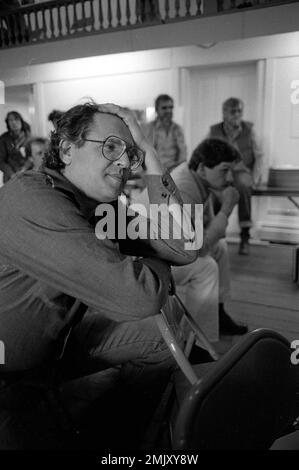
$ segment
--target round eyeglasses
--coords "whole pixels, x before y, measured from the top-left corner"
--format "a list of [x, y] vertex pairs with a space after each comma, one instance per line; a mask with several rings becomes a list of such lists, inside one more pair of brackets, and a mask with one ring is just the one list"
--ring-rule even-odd
[[86, 141], [99, 143], [103, 144], [102, 147], [102, 153], [105, 158], [110, 161], [118, 161], [126, 151], [129, 159], [130, 165], [130, 170], [134, 171], [143, 163], [144, 159], [144, 153], [141, 149], [136, 146], [130, 145], [122, 139], [118, 137], [114, 136], [109, 136], [103, 141], [99, 140], [87, 139], [83, 139]]

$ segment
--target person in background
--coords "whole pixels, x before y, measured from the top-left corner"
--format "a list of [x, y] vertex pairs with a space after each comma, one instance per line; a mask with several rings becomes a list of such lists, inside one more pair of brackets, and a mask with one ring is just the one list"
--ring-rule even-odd
[[43, 160], [48, 149], [49, 143], [48, 139], [40, 137], [34, 137], [29, 140], [27, 144], [26, 151], [28, 155], [32, 165], [29, 169], [37, 170], [41, 169], [42, 163], [43, 165]]
[[20, 113], [16, 111], [9, 111], [5, 120], [7, 128], [7, 132], [3, 133], [0, 137], [0, 169], [4, 175], [3, 179], [5, 183], [15, 174], [19, 171], [24, 170], [30, 166], [30, 163], [26, 154], [26, 145], [30, 137], [30, 126], [24, 120]]
[[223, 104], [223, 121], [217, 124], [211, 126], [209, 134], [210, 138], [220, 138], [225, 140], [237, 148], [241, 154], [242, 160], [238, 166], [234, 171], [234, 183], [238, 190], [240, 195], [238, 206], [238, 213], [240, 229], [240, 236], [239, 255], [249, 255], [249, 250], [250, 228], [252, 227], [251, 212], [251, 196], [253, 184], [257, 185], [261, 180], [261, 162], [262, 154], [261, 150], [258, 146], [252, 123], [243, 120], [244, 104], [241, 99], [232, 97], [226, 100]]
[[160, 15], [159, 6], [158, 2], [155, 0], [137, 0], [137, 2], [136, 6], [139, 12], [141, 21], [144, 22], [149, 22], [156, 21], [161, 19]]
[[[184, 295], [186, 305], [192, 316], [203, 330], [211, 341], [218, 341], [218, 322], [220, 335], [244, 335], [248, 330], [246, 326], [236, 323], [228, 314], [225, 309], [225, 304], [230, 298], [230, 274], [228, 253], [225, 235], [228, 219], [239, 198], [238, 190], [233, 185], [233, 170], [241, 159], [239, 151], [225, 141], [211, 138], [200, 143], [193, 152], [190, 161], [183, 163], [172, 171], [171, 175], [178, 189], [185, 204], [203, 204], [203, 245], [199, 252], [199, 256], [191, 265], [179, 267], [173, 267], [172, 271], [178, 292]], [[217, 198], [220, 208], [217, 214], [214, 214], [213, 204], [214, 198]]]
[[155, 101], [155, 108], [157, 116], [155, 120], [146, 124], [144, 127], [144, 132], [149, 141], [152, 143], [157, 152], [159, 158], [164, 167], [170, 171], [172, 170], [181, 163], [186, 160], [187, 152], [183, 131], [180, 125], [179, 125], [173, 121], [173, 115], [174, 101], [168, 94], [162, 94], [157, 97]]

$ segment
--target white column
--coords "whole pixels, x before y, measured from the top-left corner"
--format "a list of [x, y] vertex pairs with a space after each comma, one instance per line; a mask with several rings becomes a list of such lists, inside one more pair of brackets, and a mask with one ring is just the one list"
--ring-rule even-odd
[[47, 118], [45, 110], [44, 93], [44, 83], [41, 82], [33, 84], [32, 113], [33, 111], [32, 121], [33, 125], [32, 126], [32, 132], [34, 135], [46, 137], [47, 135]]

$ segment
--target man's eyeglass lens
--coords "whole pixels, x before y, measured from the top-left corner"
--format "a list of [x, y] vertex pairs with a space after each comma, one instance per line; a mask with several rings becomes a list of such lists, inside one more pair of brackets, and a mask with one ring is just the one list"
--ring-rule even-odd
[[107, 138], [103, 145], [102, 150], [104, 157], [111, 161], [115, 161], [119, 159], [123, 154], [126, 150], [130, 163], [130, 169], [133, 171], [137, 169], [141, 165], [143, 161], [143, 154], [142, 150], [135, 146], [127, 147], [126, 143], [122, 140], [116, 137], [111, 136]]

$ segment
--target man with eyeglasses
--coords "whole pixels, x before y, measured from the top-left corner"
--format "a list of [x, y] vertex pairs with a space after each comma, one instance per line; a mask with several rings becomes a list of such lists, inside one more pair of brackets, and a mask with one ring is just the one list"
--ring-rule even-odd
[[159, 158], [163, 165], [170, 171], [172, 170], [181, 163], [186, 160], [187, 152], [183, 130], [177, 123], [173, 122], [173, 115], [174, 101], [169, 95], [163, 94], [157, 97], [155, 101], [155, 108], [157, 116], [155, 120], [145, 125], [144, 130], [146, 136], [153, 145], [157, 152]]
[[[143, 239], [113, 238], [99, 239], [95, 232], [97, 208], [103, 204], [117, 208], [118, 199], [129, 175], [143, 163], [150, 201], [155, 204], [177, 204], [177, 219], [188, 217], [183, 211], [176, 186], [157, 158], [155, 151], [145, 138], [138, 124], [129, 112], [117, 106], [87, 103], [76, 106], [63, 114], [51, 136], [50, 147], [45, 157], [43, 171], [28, 171], [17, 176], [0, 190], [0, 335], [5, 347], [5, 363], [1, 368], [1, 378], [9, 384], [25, 380], [43, 382], [47, 372], [58, 367], [62, 382], [102, 371], [110, 371], [102, 383], [100, 378], [87, 381], [86, 402], [93, 386], [98, 386], [102, 394], [118, 383], [121, 393], [108, 414], [113, 436], [117, 436], [123, 422], [125, 427], [120, 434], [123, 440], [133, 438], [127, 444], [133, 449], [141, 435], [141, 430], [175, 365], [171, 355], [157, 327], [154, 317], [167, 300], [170, 280], [170, 264], [185, 265], [195, 260], [197, 251], [185, 251], [185, 243], [195, 237], [186, 230], [180, 239]], [[28, 448], [43, 446], [43, 423], [33, 401], [27, 422], [19, 408], [7, 410], [2, 402], [0, 389], [0, 448]], [[97, 426], [107, 431], [101, 414], [97, 419]], [[41, 442], [32, 442], [32, 428]], [[130, 425], [137, 435], [132, 436], [129, 431]], [[6, 443], [7, 432], [10, 436], [10, 443]], [[107, 440], [110, 447], [117, 443]], [[174, 324], [175, 318], [170, 316], [169, 321]], [[127, 408], [131, 415], [123, 416]], [[121, 224], [116, 215], [115, 225]]]
[[232, 97], [226, 100], [223, 104], [223, 122], [211, 126], [209, 136], [224, 139], [237, 148], [240, 152], [242, 157], [242, 161], [234, 171], [234, 184], [238, 190], [240, 195], [238, 206], [238, 213], [240, 229], [240, 238], [239, 255], [249, 255], [249, 249], [250, 227], [252, 227], [251, 212], [251, 196], [253, 184], [257, 185], [261, 180], [261, 162], [262, 154], [261, 150], [258, 146], [252, 123], [243, 120], [244, 104], [241, 99]]

